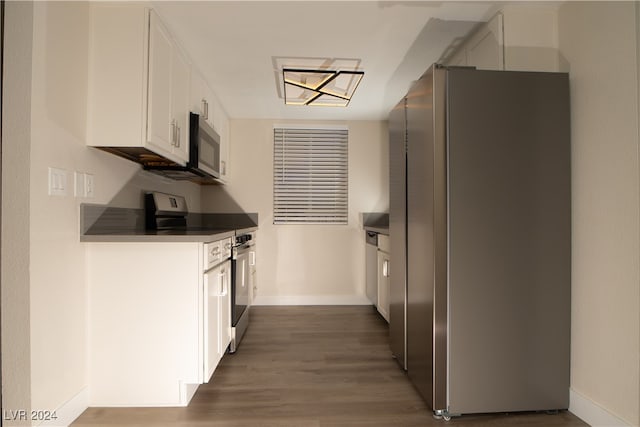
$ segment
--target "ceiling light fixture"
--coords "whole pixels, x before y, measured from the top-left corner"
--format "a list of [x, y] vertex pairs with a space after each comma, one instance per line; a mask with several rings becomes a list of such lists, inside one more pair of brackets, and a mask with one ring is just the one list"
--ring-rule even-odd
[[314, 70], [308, 69], [301, 69], [283, 68], [284, 92], [285, 104], [290, 105], [335, 106], [346, 107], [354, 93], [364, 74], [363, 71]]

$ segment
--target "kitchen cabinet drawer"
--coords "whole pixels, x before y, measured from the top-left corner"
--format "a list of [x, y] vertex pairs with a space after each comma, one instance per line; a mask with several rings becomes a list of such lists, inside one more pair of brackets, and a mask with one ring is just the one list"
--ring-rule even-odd
[[98, 147], [141, 163], [158, 155], [184, 166], [188, 159], [188, 115], [190, 66], [180, 48], [155, 12], [143, 6], [118, 3], [96, 3], [91, 5], [91, 23], [88, 108], [88, 145]]
[[205, 269], [209, 269], [218, 264], [222, 261], [231, 257], [232, 239], [228, 238], [223, 240], [213, 242], [205, 243], [204, 246], [204, 255], [203, 264], [205, 267]]

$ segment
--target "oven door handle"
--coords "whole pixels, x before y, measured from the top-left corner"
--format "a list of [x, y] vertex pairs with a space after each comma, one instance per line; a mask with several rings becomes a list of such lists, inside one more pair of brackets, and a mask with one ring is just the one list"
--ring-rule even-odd
[[252, 246], [253, 245], [240, 245], [238, 246], [234, 246], [232, 253], [232, 259], [236, 261], [238, 257], [245, 254], [249, 252]]

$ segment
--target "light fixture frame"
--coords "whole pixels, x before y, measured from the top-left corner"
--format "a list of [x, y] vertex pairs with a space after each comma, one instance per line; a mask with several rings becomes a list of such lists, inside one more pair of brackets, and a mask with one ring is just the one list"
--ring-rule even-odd
[[[284, 68], [282, 70], [284, 89], [284, 101], [286, 105], [311, 106], [337, 106], [346, 107], [349, 103], [352, 97], [360, 83], [364, 75], [364, 71], [351, 71], [320, 69]], [[341, 75], [346, 75], [359, 76], [349, 95], [343, 95], [324, 90], [324, 88]], [[302, 82], [294, 81], [286, 78], [286, 73], [302, 73], [307, 74], [330, 75], [322, 80], [316, 85], [308, 85]], [[291, 102], [287, 97], [287, 85], [289, 85], [313, 92], [313, 95], [303, 102]], [[324, 95], [339, 99], [346, 102], [338, 104], [318, 104], [313, 102]]]

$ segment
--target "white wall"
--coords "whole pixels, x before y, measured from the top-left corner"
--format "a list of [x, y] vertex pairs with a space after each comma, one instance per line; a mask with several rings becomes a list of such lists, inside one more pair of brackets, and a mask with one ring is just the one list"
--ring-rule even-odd
[[[572, 146], [573, 261], [572, 268], [572, 334], [571, 385], [573, 392], [572, 407], [576, 401], [607, 410], [613, 416], [598, 422], [597, 417], [586, 420], [595, 425], [610, 425], [617, 422], [640, 426], [640, 344], [640, 271], [638, 125], [637, 28], [635, 2], [567, 2], [559, 10], [559, 44], [563, 65], [570, 74], [571, 94]], [[578, 415], [588, 417], [590, 413], [577, 408]]]
[[[333, 123], [349, 127], [349, 222], [347, 226], [317, 225], [273, 225], [273, 125], [301, 124], [305, 122], [275, 122], [268, 120], [231, 120], [231, 174], [229, 186], [221, 187], [209, 187], [202, 190], [203, 210], [235, 212], [240, 208], [246, 211], [259, 213], [258, 250], [258, 285], [257, 304], [327, 304], [366, 303], [364, 292], [364, 236], [360, 216], [361, 212], [388, 211], [388, 139], [386, 122], [355, 121]], [[314, 122], [325, 125], [329, 122]]]
[[5, 11], [4, 84], [3, 89], [2, 152], [2, 219], [1, 242], [2, 264], [1, 274], [2, 354], [2, 411], [29, 411], [31, 407], [30, 337], [28, 333], [30, 308], [29, 303], [29, 212], [29, 141], [31, 137], [30, 117], [31, 99], [31, 61], [32, 5], [27, 2], [7, 2]]

